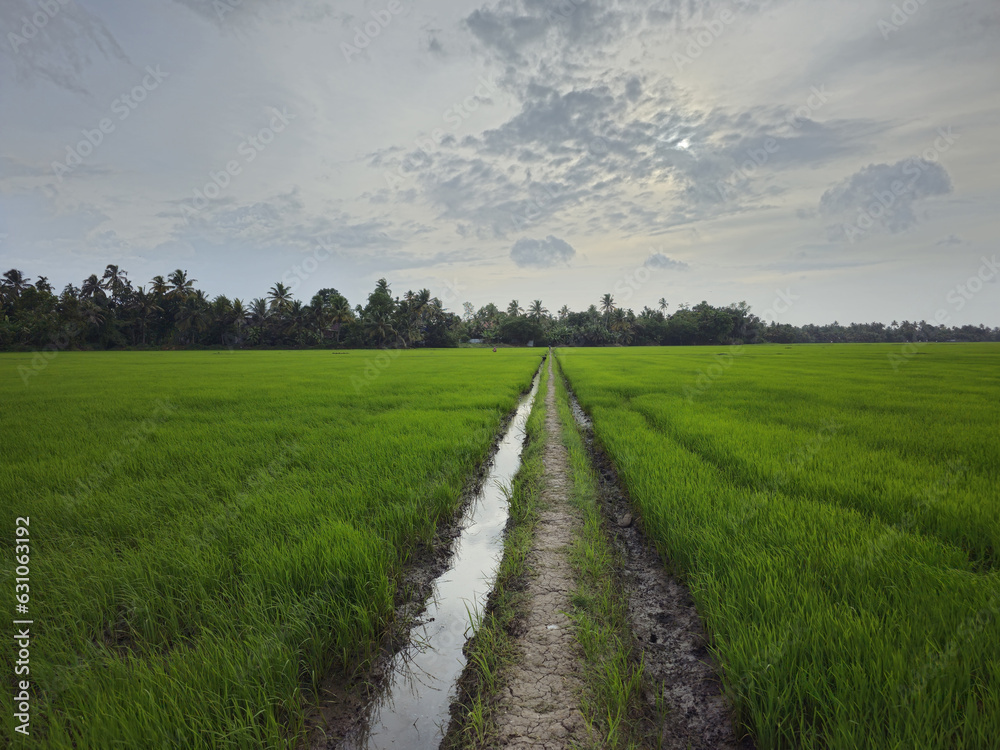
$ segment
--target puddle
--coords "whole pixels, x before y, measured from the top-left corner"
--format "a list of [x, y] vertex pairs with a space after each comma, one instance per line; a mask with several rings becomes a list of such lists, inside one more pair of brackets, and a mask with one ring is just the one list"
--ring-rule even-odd
[[450, 720], [449, 709], [457, 691], [456, 683], [466, 664], [462, 646], [474, 633], [470, 625], [470, 613], [484, 611], [503, 552], [503, 533], [508, 517], [506, 492], [519, 468], [525, 434], [524, 430], [539, 384], [540, 370], [534, 378], [530, 392], [522, 397], [492, 459], [487, 476], [460, 522], [460, 534], [454, 542], [454, 551], [448, 569], [433, 582], [426, 608], [410, 631], [410, 643], [393, 658], [386, 686], [369, 708], [363, 727], [339, 745], [345, 750], [374, 750], [385, 748], [429, 749], [439, 747]]

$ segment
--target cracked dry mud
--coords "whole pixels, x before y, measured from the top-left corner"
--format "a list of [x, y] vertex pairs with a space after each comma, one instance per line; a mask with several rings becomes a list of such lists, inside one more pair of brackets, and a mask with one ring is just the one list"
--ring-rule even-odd
[[579, 674], [579, 655], [568, 615], [569, 593], [575, 586], [568, 553], [580, 517], [569, 502], [572, 478], [567, 452], [560, 439], [561, 426], [556, 408], [551, 355], [548, 359], [550, 383], [545, 399], [546, 412], [545, 427], [547, 438], [543, 459], [545, 477], [541, 495], [542, 505], [533, 546], [528, 559], [530, 577], [527, 587], [527, 612], [522, 633], [519, 638], [517, 666], [513, 668], [500, 702], [497, 721], [501, 746], [508, 749], [554, 750], [580, 744], [585, 736], [585, 723], [578, 707], [582, 684]]

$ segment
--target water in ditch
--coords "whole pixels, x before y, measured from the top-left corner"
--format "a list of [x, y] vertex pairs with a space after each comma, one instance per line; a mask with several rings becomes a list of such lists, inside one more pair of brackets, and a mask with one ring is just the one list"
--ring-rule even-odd
[[503, 532], [508, 516], [506, 489], [510, 487], [520, 466], [526, 424], [538, 387], [539, 377], [536, 373], [530, 392], [522, 397], [493, 458], [487, 476], [461, 522], [461, 534], [456, 540], [450, 567], [434, 582], [426, 610], [410, 633], [410, 643], [394, 658], [389, 682], [379, 698], [372, 706], [362, 734], [347, 739], [341, 746], [347, 750], [376, 750], [384, 748], [430, 749], [438, 747], [447, 729], [450, 705], [456, 694], [456, 683], [467, 661], [461, 649], [472, 634], [470, 613], [483, 611], [503, 552]]

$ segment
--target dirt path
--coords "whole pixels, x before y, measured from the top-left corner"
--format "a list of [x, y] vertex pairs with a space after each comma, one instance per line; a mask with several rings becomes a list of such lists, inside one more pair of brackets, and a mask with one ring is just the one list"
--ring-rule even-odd
[[567, 452], [560, 439], [561, 427], [556, 407], [552, 360], [549, 355], [548, 368], [550, 381], [545, 400], [547, 441], [543, 456], [545, 479], [541, 495], [542, 508], [528, 565], [532, 573], [527, 586], [528, 610], [518, 644], [519, 654], [498, 709], [498, 724], [501, 747], [549, 750], [565, 748], [582, 742], [585, 736], [584, 721], [578, 707], [582, 684], [579, 677], [579, 656], [569, 619], [565, 613], [569, 608], [569, 595], [575, 584], [567, 552], [580, 517], [569, 503], [572, 480]]

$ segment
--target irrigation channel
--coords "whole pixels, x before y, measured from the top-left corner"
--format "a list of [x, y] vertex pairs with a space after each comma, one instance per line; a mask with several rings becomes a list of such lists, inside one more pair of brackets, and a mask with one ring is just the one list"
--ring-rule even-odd
[[411, 631], [409, 643], [394, 657], [389, 669], [389, 679], [383, 691], [371, 704], [359, 730], [339, 746], [345, 750], [377, 750], [385, 748], [429, 749], [439, 747], [448, 724], [450, 705], [456, 694], [457, 681], [465, 666], [464, 645], [473, 634], [470, 614], [484, 610], [503, 552], [503, 534], [508, 518], [506, 493], [520, 467], [526, 422], [538, 390], [541, 370], [535, 375], [530, 391], [522, 397], [490, 463], [488, 474], [469, 504], [460, 524], [461, 533], [455, 541], [450, 565], [433, 583], [426, 609]]

